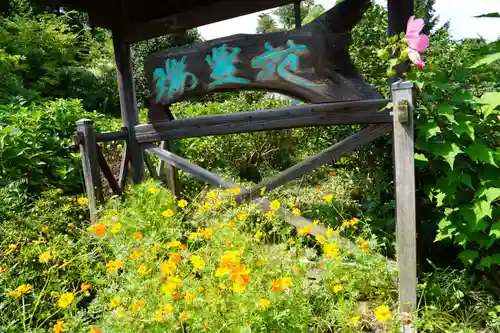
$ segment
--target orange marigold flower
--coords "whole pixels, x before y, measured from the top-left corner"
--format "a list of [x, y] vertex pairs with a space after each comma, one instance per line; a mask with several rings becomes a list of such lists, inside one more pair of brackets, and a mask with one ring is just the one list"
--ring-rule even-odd
[[91, 333], [103, 333], [105, 332], [101, 329], [97, 328], [93, 328], [88, 332]]
[[335, 171], [330, 171], [329, 170], [328, 175], [337, 175], [337, 172]]
[[177, 264], [181, 261], [182, 257], [182, 255], [178, 253], [174, 252], [170, 254], [169, 259], [173, 261]]
[[182, 244], [178, 246], [179, 250], [186, 250], [187, 249], [187, 245], [186, 244]]
[[88, 283], [83, 282], [82, 284], [81, 282], [81, 291], [83, 292], [87, 292], [92, 289], [92, 285]]
[[97, 236], [104, 236], [106, 232], [106, 226], [105, 224], [97, 223], [99, 224], [94, 224], [92, 227], [92, 229]]
[[209, 326], [208, 323], [204, 322], [203, 321], [202, 326], [204, 329], [208, 329]]
[[141, 241], [143, 237], [143, 234], [140, 232], [135, 232], [133, 235], [134, 240], [139, 241]]
[[66, 327], [67, 324], [65, 322], [61, 321], [57, 321], [55, 325], [53, 326], [52, 331], [55, 333], [59, 333], [63, 332]]
[[142, 250], [138, 249], [134, 250], [133, 249], [130, 255], [131, 260], [135, 261], [136, 260], [141, 257], [144, 253]]

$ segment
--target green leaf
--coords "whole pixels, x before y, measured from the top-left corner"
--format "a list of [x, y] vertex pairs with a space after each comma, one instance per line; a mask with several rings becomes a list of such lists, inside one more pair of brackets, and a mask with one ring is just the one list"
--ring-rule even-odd
[[426, 142], [427, 140], [437, 135], [437, 133], [441, 133], [441, 129], [440, 128], [434, 120], [430, 119], [428, 119], [426, 123], [418, 125], [418, 129], [422, 131], [423, 131]]
[[459, 257], [464, 263], [465, 264], [472, 265], [475, 259], [479, 256], [479, 252], [471, 250], [466, 250], [462, 252], [461, 252], [459, 256]]
[[492, 216], [492, 209], [491, 204], [486, 201], [482, 200], [480, 201], [476, 201], [473, 206], [473, 211], [475, 215], [476, 220], [476, 224], [477, 223], [485, 217], [487, 216], [491, 218]]
[[479, 266], [484, 268], [488, 268], [488, 269], [494, 264], [500, 264], [500, 254], [494, 254], [494, 255], [486, 257], [482, 259], [481, 260]]
[[443, 205], [443, 202], [446, 197], [446, 194], [442, 192], [440, 192], [435, 195], [436, 201], [437, 201], [436, 206], [439, 207]]
[[489, 13], [483, 14], [477, 16], [473, 16], [476, 18], [500, 18], [500, 13], [498, 12], [493, 12]]
[[464, 151], [471, 159], [477, 163], [481, 162], [490, 164], [499, 167], [496, 163], [493, 149], [492, 149], [485, 145], [483, 144], [475, 143], [470, 147]]
[[500, 197], [500, 188], [490, 187], [488, 188], [484, 188], [479, 191], [478, 198], [486, 197], [486, 201], [491, 204], [494, 200]]
[[471, 139], [473, 141], [475, 140], [474, 127], [472, 123], [473, 122], [466, 120], [468, 121], [460, 121], [452, 126], [453, 130], [453, 131], [458, 138], [463, 134], [464, 134], [468, 135]]
[[468, 68], [476, 68], [484, 65], [488, 65], [500, 59], [500, 52], [496, 52], [498, 53], [495, 53], [487, 55], [479, 60], [471, 66]]
[[428, 162], [428, 160], [425, 156], [425, 155], [417, 153], [415, 153], [415, 157], [414, 155], [415, 160], [424, 162]]
[[491, 227], [489, 235], [490, 236], [494, 235], [497, 239], [500, 239], [500, 222], [494, 223]]
[[479, 103], [484, 104], [490, 105], [492, 108], [493, 109], [500, 105], [500, 92], [486, 92], [488, 93], [484, 93], [479, 100]]
[[444, 143], [442, 144], [437, 144], [433, 147], [434, 153], [435, 155], [443, 157], [448, 163], [450, 166], [453, 171], [454, 162], [455, 158], [458, 154], [462, 153], [462, 151], [458, 146], [458, 145], [454, 143], [448, 144]]
[[454, 116], [455, 112], [455, 108], [452, 105], [448, 104], [441, 104], [439, 107], [438, 113], [443, 116], [447, 118], [447, 120], [451, 123], [456, 123]]

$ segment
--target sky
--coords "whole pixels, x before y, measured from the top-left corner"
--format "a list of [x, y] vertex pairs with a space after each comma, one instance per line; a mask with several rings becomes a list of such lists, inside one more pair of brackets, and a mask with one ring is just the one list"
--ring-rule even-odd
[[[496, 40], [500, 37], [500, 18], [474, 18], [474, 16], [486, 13], [495, 12], [500, 12], [500, 0], [436, 0], [435, 10], [440, 17], [440, 25], [450, 21], [450, 31], [453, 38], [458, 39], [476, 37], [481, 36], [486, 39], [491, 41]], [[203, 26], [198, 29], [205, 40], [218, 38], [240, 33], [255, 33], [259, 14], [265, 12], [269, 12], [270, 10], [247, 15]], [[330, 8], [335, 4], [336, 0], [315, 0], [315, 3], [321, 5], [326, 9]], [[386, 5], [386, 1], [382, 0], [376, 0], [378, 4]]]

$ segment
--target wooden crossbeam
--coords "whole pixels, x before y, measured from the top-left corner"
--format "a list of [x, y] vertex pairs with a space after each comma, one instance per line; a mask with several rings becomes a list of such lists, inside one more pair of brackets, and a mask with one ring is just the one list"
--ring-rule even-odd
[[130, 153], [128, 149], [127, 145], [125, 145], [124, 150], [124, 154], [121, 163], [120, 168], [120, 172], [119, 181], [118, 183], [121, 190], [123, 191], [126, 184], [129, 171]]
[[264, 180], [250, 189], [245, 193], [238, 196], [236, 201], [247, 200], [256, 196], [264, 186], [268, 192], [313, 170], [322, 165], [329, 163], [343, 155], [356, 149], [363, 145], [368, 143], [392, 130], [392, 124], [383, 124], [381, 125], [373, 125], [335, 144], [315, 155], [309, 157], [303, 161], [289, 168], [274, 176]]
[[261, 110], [219, 115], [204, 116], [193, 118], [173, 120], [135, 126], [137, 142], [143, 143], [184, 138], [208, 136], [281, 129], [317, 126], [359, 124], [392, 123], [392, 116], [386, 111], [380, 112], [376, 111], [385, 105], [390, 101], [383, 99], [371, 100], [300, 105], [300, 106], [278, 109]]
[[98, 162], [101, 170], [109, 184], [111, 189], [112, 189], [113, 193], [118, 195], [122, 193], [122, 189], [121, 189], [112, 172], [105, 158], [99, 145], [96, 145], [97, 149], [98, 158]]
[[[216, 174], [209, 171], [187, 160], [164, 149], [162, 149], [152, 144], [143, 144], [142, 146], [146, 152], [153, 153], [159, 158], [176, 167], [177, 168], [189, 173], [199, 179], [217, 187], [221, 187], [227, 189], [238, 187], [242, 193], [246, 193], [248, 190], [233, 182], [223, 179]], [[277, 212], [280, 216], [284, 217], [285, 221], [295, 227], [300, 228], [306, 226], [312, 226], [312, 235], [326, 235], [326, 230], [323, 226], [315, 225], [311, 221], [301, 216], [294, 216], [284, 208], [280, 208]], [[266, 212], [271, 210], [269, 201], [261, 198], [256, 198], [251, 201], [257, 204]]]

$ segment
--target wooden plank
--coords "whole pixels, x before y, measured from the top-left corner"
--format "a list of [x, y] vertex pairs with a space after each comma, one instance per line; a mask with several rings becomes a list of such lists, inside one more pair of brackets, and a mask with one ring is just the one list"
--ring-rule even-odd
[[[164, 35], [187, 30], [193, 28], [248, 14], [288, 4], [294, 0], [263, 0], [241, 1], [236, 4], [233, 0], [220, 0], [218, 1], [210, 1], [203, 5], [198, 5], [194, 8], [182, 8], [182, 11], [172, 11], [171, 2], [157, 4], [156, 8], [163, 4], [160, 8], [160, 13], [155, 12], [155, 17], [162, 17], [155, 20], [148, 20], [144, 23], [129, 24], [125, 29], [126, 41], [131, 43]], [[139, 9], [146, 8], [151, 11], [150, 6], [146, 5], [142, 2], [137, 2]], [[99, 10], [95, 10], [96, 15], [102, 15]], [[183, 3], [183, 7], [190, 5], [189, 1], [188, 3]], [[131, 17], [135, 17], [132, 12]], [[103, 19], [109, 20], [108, 17]]]
[[109, 184], [111, 189], [112, 189], [113, 193], [118, 195], [122, 193], [121, 189], [112, 172], [104, 156], [100, 147], [96, 143], [96, 147], [98, 156], [98, 162], [101, 170]]
[[122, 140], [126, 140], [128, 136], [128, 135], [127, 131], [120, 131], [118, 132], [108, 132], [96, 133], [96, 141], [99, 142], [117, 141]]
[[183, 138], [207, 136], [292, 128], [315, 126], [384, 123], [392, 123], [392, 118], [388, 112], [380, 112], [376, 111], [387, 103], [386, 99], [365, 101], [331, 103], [303, 105], [282, 109], [264, 110], [218, 115], [206, 116], [140, 125], [135, 127], [136, 137], [138, 141], [142, 143]]
[[266, 191], [270, 191], [290, 181], [300, 177], [320, 166], [329, 163], [343, 155], [356, 149], [391, 131], [393, 126], [390, 124], [384, 124], [382, 125], [373, 125], [335, 144], [315, 155], [309, 157], [303, 161], [285, 170], [274, 176], [264, 180], [250, 189], [247, 193], [239, 195], [238, 200], [248, 200], [258, 195], [264, 186]]
[[[211, 185], [228, 189], [238, 187], [243, 194], [248, 190], [233, 182], [223, 179], [217, 175], [183, 158], [163, 149], [151, 144], [143, 144], [144, 149], [178, 168]], [[280, 208], [277, 212], [279, 215], [283, 216], [288, 223], [298, 228], [306, 226], [313, 226], [311, 235], [326, 235], [326, 229], [319, 225], [315, 225], [309, 220], [301, 216], [294, 216], [284, 208]], [[270, 202], [261, 198], [257, 198], [252, 201], [260, 206], [266, 212], [270, 210]]]
[[239, 34], [194, 45], [183, 46], [157, 52], [147, 58], [145, 64], [145, 72], [152, 96], [157, 103], [168, 105], [179, 101], [217, 91], [260, 89], [282, 93], [308, 102], [321, 103], [332, 101], [373, 99], [381, 97], [379, 93], [361, 77], [352, 63], [348, 52], [349, 34], [353, 27], [358, 23], [366, 9], [372, 4], [370, 0], [350, 0], [340, 2], [315, 20], [299, 29], [264, 34], [250, 35]]
[[123, 193], [127, 180], [129, 171], [130, 153], [127, 145], [125, 145], [124, 150], [124, 154], [121, 162], [120, 169], [119, 179], [118, 184]]
[[97, 221], [97, 210], [98, 204], [103, 202], [102, 189], [99, 168], [98, 155], [96, 147], [95, 134], [93, 130], [93, 121], [90, 119], [81, 119], [76, 122], [77, 130], [83, 137], [83, 144], [80, 144], [80, 151], [83, 169], [85, 187], [87, 194], [91, 222], [94, 223]]
[[160, 178], [157, 173], [153, 162], [152, 162], [148, 153], [145, 153], [144, 156], [144, 161], [149, 172], [151, 177], [158, 181], [160, 181]]
[[[411, 82], [400, 81], [392, 85], [392, 90], [394, 110], [394, 149], [396, 196], [396, 226], [397, 258], [399, 274], [399, 302], [400, 312], [411, 313], [416, 310], [417, 304], [416, 240], [415, 181], [413, 112], [414, 107], [413, 86]], [[409, 325], [404, 332], [414, 332]]]
[[144, 177], [145, 172], [143, 152], [135, 138], [134, 126], [139, 123], [133, 74], [131, 49], [128, 43], [123, 42], [121, 35], [113, 32], [113, 42], [117, 72], [118, 88], [119, 88], [122, 123], [128, 132], [127, 148], [130, 154], [130, 161], [133, 177], [133, 181], [136, 183], [140, 182]]
[[301, 2], [300, 0], [294, 2], [294, 6], [295, 24], [295, 29], [300, 29], [301, 27], [302, 20], [301, 15]]

